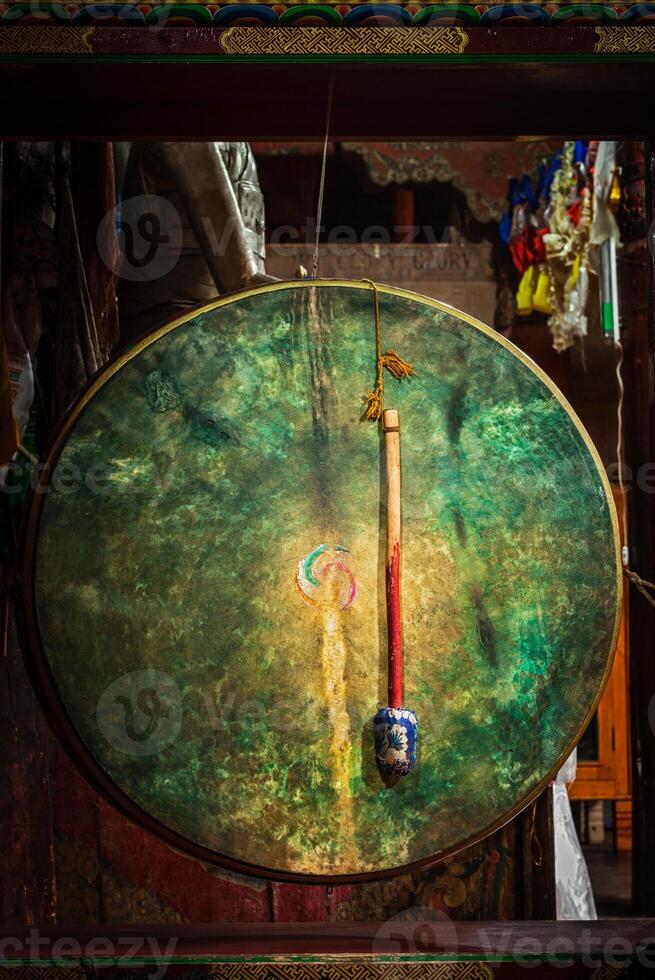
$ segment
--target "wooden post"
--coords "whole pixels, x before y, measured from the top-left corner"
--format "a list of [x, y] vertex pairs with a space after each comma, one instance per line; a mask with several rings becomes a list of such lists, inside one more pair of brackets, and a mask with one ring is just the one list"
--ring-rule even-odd
[[390, 409], [383, 412], [383, 423], [385, 442], [387, 498], [386, 585], [387, 620], [388, 640], [388, 686], [389, 706], [393, 708], [402, 708], [403, 692], [403, 664], [401, 598], [401, 483], [399, 415], [396, 410]]
[[[624, 428], [626, 435], [625, 457], [627, 466], [630, 566], [650, 582], [655, 578], [655, 512], [651, 478], [655, 449], [655, 397], [653, 352], [655, 348], [655, 255], [652, 244], [655, 215], [655, 144], [647, 143], [642, 157], [642, 144], [627, 144], [624, 151], [630, 155], [622, 161], [626, 184], [624, 192], [631, 203], [631, 227], [623, 228], [624, 243], [621, 260], [623, 307], [624, 374], [626, 389]], [[655, 851], [655, 681], [655, 660], [653, 656], [653, 638], [655, 634], [655, 611], [636, 588], [625, 584], [629, 591], [630, 702], [633, 779], [633, 901], [632, 914], [655, 915], [655, 877], [652, 871], [652, 856]]]

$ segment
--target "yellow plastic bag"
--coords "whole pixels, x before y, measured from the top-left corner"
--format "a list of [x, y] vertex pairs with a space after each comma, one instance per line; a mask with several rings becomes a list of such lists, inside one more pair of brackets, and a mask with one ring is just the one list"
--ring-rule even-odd
[[520, 281], [516, 296], [516, 300], [517, 312], [519, 316], [529, 316], [533, 311], [534, 306], [533, 300], [535, 285], [535, 274], [536, 270], [534, 266], [529, 266], [524, 273]]
[[533, 298], [533, 305], [535, 310], [541, 313], [548, 314], [552, 314], [552, 309], [550, 303], [550, 278], [545, 267], [541, 266], [538, 270], [537, 280]]

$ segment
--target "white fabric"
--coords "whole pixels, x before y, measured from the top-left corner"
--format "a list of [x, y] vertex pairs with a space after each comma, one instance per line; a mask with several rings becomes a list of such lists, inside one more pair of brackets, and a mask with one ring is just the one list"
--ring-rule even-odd
[[574, 781], [577, 767], [577, 753], [574, 751], [560, 771], [553, 786], [553, 797], [555, 844], [556, 907], [557, 919], [582, 920], [597, 919], [597, 915], [590, 878], [573, 819], [567, 788], [567, 784]]
[[600, 245], [609, 238], [613, 238], [618, 244], [620, 240], [620, 231], [616, 220], [608, 205], [608, 199], [616, 167], [616, 143], [612, 141], [599, 141], [594, 168], [593, 201], [593, 213], [590, 240], [591, 245]]

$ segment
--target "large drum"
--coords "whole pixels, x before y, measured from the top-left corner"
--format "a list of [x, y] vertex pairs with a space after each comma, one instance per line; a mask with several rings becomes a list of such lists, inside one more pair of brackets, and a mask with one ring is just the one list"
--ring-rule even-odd
[[31, 504], [24, 560], [24, 621], [35, 673], [58, 731], [86, 774], [117, 806], [174, 845], [208, 861], [255, 874], [323, 881], [381, 875], [443, 857], [501, 826], [530, 802], [564, 761], [592, 716], [610, 670], [620, 607], [620, 569], [615, 512], [599, 458], [574, 412], [546, 376], [511, 344], [480, 323], [438, 302], [398, 289], [379, 286], [382, 340], [414, 365], [414, 378], [386, 381], [386, 406], [398, 408], [402, 422], [403, 590], [406, 705], [418, 714], [420, 730], [417, 768], [395, 785], [385, 785], [376, 769], [371, 720], [386, 696], [383, 475], [380, 428], [361, 419], [362, 400], [375, 378], [374, 294], [366, 282], [304, 281], [271, 285], [228, 297], [154, 332], [115, 361], [94, 381], [62, 426]]

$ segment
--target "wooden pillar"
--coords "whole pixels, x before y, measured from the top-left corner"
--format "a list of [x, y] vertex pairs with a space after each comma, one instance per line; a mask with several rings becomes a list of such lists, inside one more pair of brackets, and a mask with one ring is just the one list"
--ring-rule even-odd
[[2, 281], [2, 219], [3, 197], [3, 176], [4, 154], [4, 144], [0, 139], [0, 291], [1, 293]]
[[555, 920], [556, 916], [556, 890], [554, 836], [553, 794], [552, 786], [548, 786], [531, 806], [522, 813], [520, 818], [523, 913], [523, 919]]
[[[655, 189], [655, 146], [646, 143], [642, 157], [640, 144], [627, 144], [623, 163], [625, 180], [624, 220], [629, 215], [629, 228], [624, 224], [624, 245], [621, 256], [621, 286], [626, 395], [624, 427], [626, 433], [625, 452], [630, 534], [630, 566], [651, 582], [655, 576], [655, 397], [653, 345], [655, 341], [653, 292], [655, 281], [651, 230], [653, 226]], [[633, 913], [641, 915], [655, 915], [655, 876], [651, 867], [655, 848], [655, 657], [653, 652], [655, 632], [655, 610], [632, 585], [629, 596], [631, 615], [630, 640], [630, 687], [633, 775]], [[643, 211], [643, 223], [635, 219], [635, 209]]]
[[399, 188], [393, 192], [393, 242], [410, 242], [414, 240], [415, 208], [414, 190], [406, 188]]
[[630, 852], [632, 849], [632, 799], [615, 801], [615, 847], [618, 852]]

